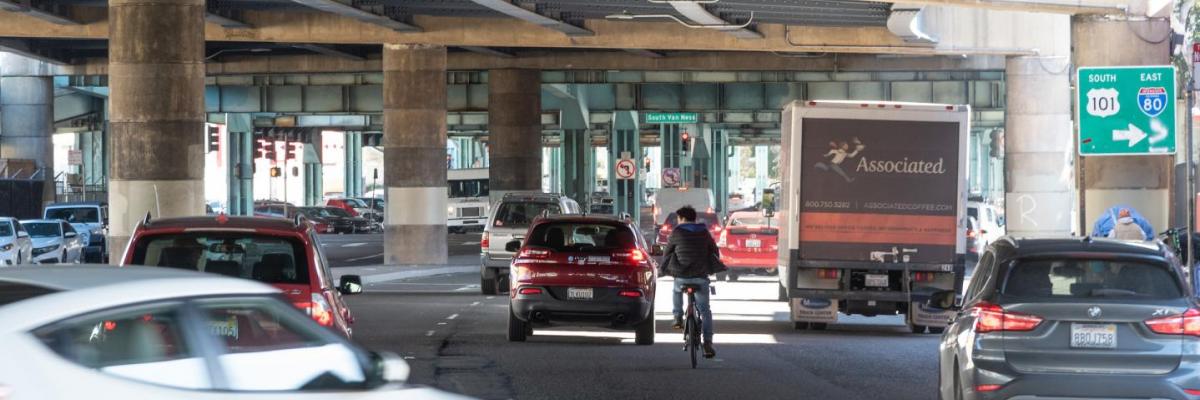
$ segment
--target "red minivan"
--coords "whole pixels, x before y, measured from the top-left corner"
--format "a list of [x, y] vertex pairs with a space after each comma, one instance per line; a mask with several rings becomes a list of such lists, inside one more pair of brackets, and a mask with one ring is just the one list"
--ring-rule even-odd
[[214, 216], [144, 220], [137, 226], [125, 251], [122, 265], [156, 266], [208, 272], [258, 281], [277, 287], [294, 306], [304, 311], [320, 324], [348, 337], [352, 334], [353, 317], [341, 296], [360, 293], [363, 287], [361, 277], [354, 275], [344, 275], [336, 286], [311, 224], [301, 218], [291, 220], [279, 218], [238, 217], [218, 215]]
[[723, 276], [730, 281], [736, 281], [739, 276], [755, 274], [761, 275], [772, 274], [776, 272], [778, 245], [778, 219], [774, 217], [765, 217], [759, 212], [742, 211], [731, 214], [724, 229], [717, 240], [717, 244], [721, 251], [721, 260], [729, 269]]
[[508, 333], [509, 341], [523, 341], [532, 334], [532, 326], [575, 325], [595, 325], [622, 330], [636, 330], [636, 344], [647, 345], [654, 343], [654, 304], [656, 284], [657, 264], [650, 255], [644, 239], [628, 219], [602, 216], [559, 215], [534, 219], [522, 243], [516, 240], [506, 243], [506, 250], [517, 253], [511, 264], [510, 302]]

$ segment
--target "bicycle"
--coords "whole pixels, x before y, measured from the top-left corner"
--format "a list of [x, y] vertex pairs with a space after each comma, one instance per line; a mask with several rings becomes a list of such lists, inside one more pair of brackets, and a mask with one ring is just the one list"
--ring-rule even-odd
[[[701, 346], [702, 342], [702, 320], [695, 299], [695, 292], [701, 289], [701, 285], [689, 284], [684, 284], [681, 289], [686, 293], [686, 301], [684, 321], [684, 342], [683, 351], [690, 352], [691, 364], [693, 369], [697, 368], [697, 352], [702, 350]], [[710, 287], [710, 292], [715, 295], [715, 288]]]

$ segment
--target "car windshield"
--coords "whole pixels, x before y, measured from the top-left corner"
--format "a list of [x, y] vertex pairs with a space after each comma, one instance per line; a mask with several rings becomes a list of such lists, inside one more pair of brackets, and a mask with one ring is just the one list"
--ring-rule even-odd
[[45, 237], [57, 237], [61, 236], [60, 227], [59, 223], [39, 222], [23, 223], [22, 225], [31, 236], [36, 238]]
[[321, 216], [329, 216], [349, 218], [353, 217], [349, 212], [343, 209], [334, 207], [323, 207], [324, 212]]
[[306, 252], [303, 243], [293, 239], [254, 234], [239, 233], [235, 234], [204, 232], [193, 233], [156, 235], [139, 239], [135, 245], [132, 264], [176, 268], [214, 273], [250, 279], [266, 283], [308, 284], [310, 280]]
[[636, 248], [636, 237], [631, 229], [614, 223], [582, 223], [554, 222], [541, 224], [532, 230], [527, 240], [527, 245], [546, 248], [556, 251], [589, 252], [604, 252]]
[[1010, 271], [1002, 292], [1005, 296], [1026, 297], [1086, 298], [1141, 298], [1170, 299], [1182, 297], [1182, 292], [1173, 274], [1166, 265], [1114, 260], [1064, 259], [1018, 261]]
[[449, 198], [461, 198], [484, 197], [489, 195], [489, 181], [486, 179], [473, 179], [469, 180], [452, 180], [448, 181]]
[[0, 222], [0, 237], [10, 237], [14, 235], [12, 224], [5, 222]]
[[497, 212], [494, 226], [498, 227], [513, 228], [527, 227], [531, 222], [545, 211], [547, 211], [551, 214], [557, 214], [561, 213], [561, 209], [559, 205], [555, 203], [535, 202], [506, 202], [501, 204]]
[[60, 219], [72, 223], [100, 223], [100, 217], [99, 208], [95, 207], [64, 207], [60, 208], [50, 208], [45, 211], [45, 219]]

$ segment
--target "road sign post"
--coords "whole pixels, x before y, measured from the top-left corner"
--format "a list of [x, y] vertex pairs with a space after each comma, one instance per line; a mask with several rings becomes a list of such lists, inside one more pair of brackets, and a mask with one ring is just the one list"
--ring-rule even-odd
[[1085, 156], [1120, 155], [1175, 154], [1175, 107], [1176, 91], [1174, 66], [1140, 66], [1135, 67], [1097, 67], [1079, 68], [1077, 79], [1079, 154]]

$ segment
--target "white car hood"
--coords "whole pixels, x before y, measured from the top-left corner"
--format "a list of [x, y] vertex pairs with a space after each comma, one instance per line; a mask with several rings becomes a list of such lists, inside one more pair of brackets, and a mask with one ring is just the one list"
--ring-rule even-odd
[[61, 245], [63, 240], [59, 237], [38, 237], [36, 238], [32, 238], [32, 246], [35, 248], [40, 248], [53, 245]]

